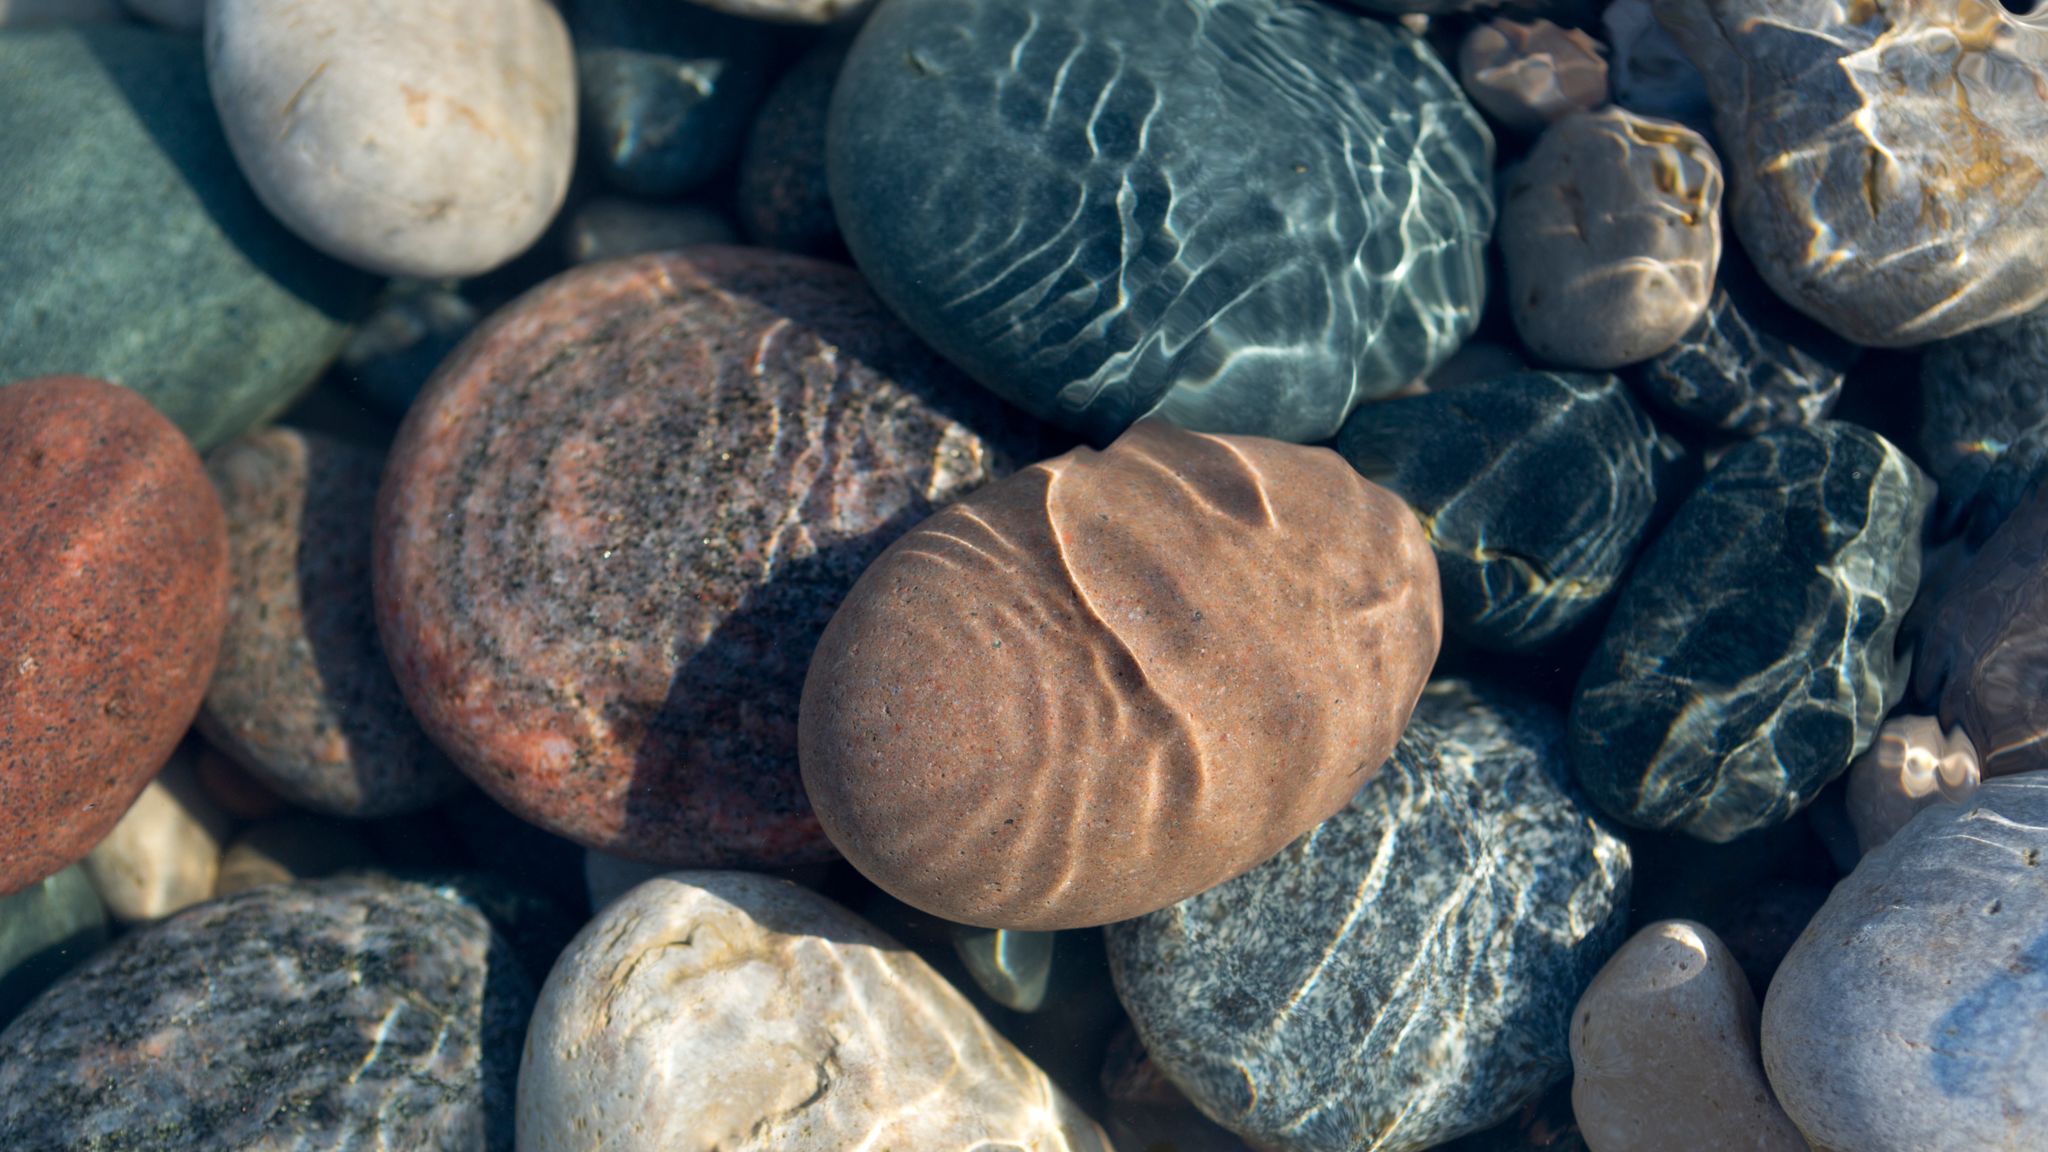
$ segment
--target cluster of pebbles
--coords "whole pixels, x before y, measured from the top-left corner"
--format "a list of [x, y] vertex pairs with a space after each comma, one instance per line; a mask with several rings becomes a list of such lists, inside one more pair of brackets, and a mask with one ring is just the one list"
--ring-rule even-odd
[[0, 977], [0, 1148], [25, 1152], [373, 1147], [526, 1152], [851, 1149], [1246, 1152], [1660, 1152], [1669, 1148], [1905, 1152], [2048, 1147], [2048, 885], [2048, 488], [2048, 23], [1977, 0], [360, 0], [0, 0]]

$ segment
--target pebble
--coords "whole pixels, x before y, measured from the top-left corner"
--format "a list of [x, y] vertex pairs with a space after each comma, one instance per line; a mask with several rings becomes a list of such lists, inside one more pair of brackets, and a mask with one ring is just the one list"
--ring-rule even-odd
[[1252, 868], [1341, 807], [1392, 749], [1438, 650], [1442, 628], [1436, 569], [1418, 522], [1398, 498], [1361, 478], [1333, 452], [1267, 440], [1191, 433], [1157, 420], [1142, 422], [1101, 453], [1084, 448], [1033, 466], [945, 509], [904, 536], [864, 572], [817, 646], [802, 698], [803, 785], [835, 846], [881, 889], [937, 917], [984, 927], [1048, 930], [1105, 924], [1165, 907]]
[[115, 0], [0, 0], [0, 29], [16, 29], [35, 26], [88, 23], [120, 22], [126, 19], [125, 9]]
[[233, 586], [222, 654], [197, 723], [207, 739], [292, 803], [314, 811], [357, 818], [380, 818], [423, 810], [451, 796], [463, 781], [409, 714], [377, 636], [370, 573], [375, 500], [384, 462], [380, 454], [319, 435], [280, 427], [253, 433], [213, 453], [207, 465], [227, 513]]
[[397, 417], [408, 411], [434, 370], [477, 325], [486, 310], [461, 283], [398, 278], [389, 282], [362, 323], [352, 332], [338, 359], [354, 390], [389, 415]]
[[570, 264], [582, 264], [698, 245], [726, 245], [739, 243], [739, 232], [723, 213], [708, 205], [692, 203], [651, 203], [616, 197], [598, 197], [574, 211], [565, 234], [565, 257]]
[[1941, 488], [1944, 528], [1965, 533], [1973, 543], [1981, 544], [2020, 506], [2035, 478], [2048, 468], [2048, 310], [2039, 310], [1929, 345], [1921, 361], [1921, 457]]
[[2048, 890], [2039, 871], [2048, 855], [2048, 777], [2033, 773], [1987, 781], [1966, 803], [1924, 810], [1844, 879], [1786, 958], [1765, 1002], [1762, 1027], [1763, 1063], [1782, 1106], [1813, 1146], [1873, 1152], [2048, 1148], [2048, 1035], [2038, 1023], [2048, 1012]]
[[1567, 1034], [1572, 1006], [1625, 931], [1630, 873], [1629, 848], [1570, 790], [1565, 769], [1562, 718], [1543, 705], [1462, 681], [1434, 681], [1388, 766], [1337, 814], [1258, 868], [1171, 908], [1106, 929], [1115, 984], [1152, 1058], [1207, 1115], [1269, 1152], [1422, 1149], [1502, 1121], [1568, 1074]]
[[1680, 124], [1613, 109], [1567, 116], [1546, 129], [1527, 159], [1505, 179], [1501, 210], [1501, 252], [1514, 326], [1532, 353], [1562, 366], [1606, 370], [1646, 359], [1667, 350], [1698, 322], [1708, 306], [1721, 254], [1720, 208], [1724, 186], [1719, 162], [1704, 137]]
[[874, 0], [686, 0], [710, 9], [758, 20], [796, 24], [823, 24], [841, 22], [854, 23], [871, 5]]
[[1855, 343], [1903, 348], [1952, 336], [2048, 303], [2048, 100], [2048, 40], [2038, 24], [1986, 0], [1927, 0], [1910, 4], [1861, 5], [1829, 0], [1675, 0], [1657, 4], [1658, 19], [1706, 79], [1730, 177], [1741, 192], [1731, 203], [1731, 224], [1764, 276], [1787, 301]]
[[2048, 550], [2048, 487], [2036, 487], [1994, 534], [1958, 578], [1931, 607], [1931, 620], [1919, 637], [1913, 673], [1915, 697], [1932, 705], [1943, 729], [1959, 729], [1978, 754], [1984, 777], [2048, 768], [2048, 747], [2041, 738], [2048, 729], [2048, 702], [2039, 689], [2041, 670], [2048, 665]]
[[522, 1026], [533, 1001], [532, 986], [483, 916], [429, 888], [391, 882], [335, 881], [263, 889], [197, 907], [123, 939], [72, 973], [0, 1034], [0, 1132], [12, 1148], [88, 1148], [177, 1152], [233, 1148], [438, 1148], [512, 1152], [512, 1092]]
[[690, 190], [731, 165], [739, 153], [754, 112], [768, 88], [778, 44], [770, 26], [675, 0], [579, 0], [567, 12], [575, 49], [581, 139], [586, 158], [600, 177], [621, 191], [649, 197], [671, 197]]
[[307, 248], [272, 220], [248, 189], [226, 145], [207, 89], [201, 47], [195, 38], [125, 26], [85, 26], [0, 36], [0, 152], [12, 172], [35, 173], [0, 197], [0, 326], [0, 383], [59, 373], [86, 375], [134, 387], [205, 451], [279, 412], [320, 372], [342, 344], [346, 325], [370, 300], [370, 281]]
[[1545, 372], [1517, 372], [1422, 395], [1367, 404], [1356, 411], [1338, 436], [1337, 450], [1367, 477], [1401, 496], [1418, 513], [1435, 554], [1443, 588], [1445, 624], [1452, 633], [1481, 647], [1509, 650], [1533, 649], [1577, 626], [1611, 599], [1642, 542], [1657, 502], [1658, 488], [1683, 450], [1662, 435], [1614, 376]]
[[1853, 762], [1847, 779], [1846, 810], [1861, 853], [1868, 854], [1897, 834], [1920, 810], [1941, 803], [1957, 803], [1969, 799], [1981, 782], [1979, 759], [1967, 735], [1959, 730], [1946, 734], [1932, 717], [1894, 714], [1886, 720], [1878, 739]]
[[1573, 761], [1581, 784], [1605, 810], [1631, 826], [1672, 829], [1717, 842], [1788, 819], [1875, 739], [1883, 716], [1902, 694], [1908, 666], [1894, 659], [1894, 638], [1918, 587], [1921, 538], [1932, 503], [1933, 486], [1897, 447], [1859, 426], [1826, 420], [1815, 425], [1775, 429], [1731, 448], [1649, 548], [1623, 588], [1596, 652], [1580, 678], [1572, 710]]
[[130, 924], [160, 919], [213, 897], [224, 844], [232, 821], [214, 804], [199, 784], [190, 755], [178, 754], [149, 783], [114, 828], [88, 853], [83, 867], [115, 921]]
[[236, 160], [266, 207], [311, 245], [357, 267], [383, 275], [434, 278], [476, 275], [508, 261], [537, 240], [563, 203], [574, 163], [577, 67], [563, 20], [549, 0], [382, 0], [310, 7], [294, 0], [213, 0], [206, 30], [207, 76]]
[[93, 884], [80, 866], [71, 866], [14, 894], [0, 897], [0, 1029], [4, 1029], [13, 1018], [42, 991], [102, 945], [107, 937], [106, 912]]
[[1104, 444], [1148, 413], [1199, 430], [1307, 441], [1328, 439], [1359, 400], [1393, 393], [1449, 357], [1476, 326], [1484, 295], [1484, 252], [1493, 221], [1491, 135], [1431, 47], [1398, 26], [1306, 0], [1231, 0], [1227, 2], [1040, 0], [1027, 9], [999, 0], [884, 0], [856, 39], [834, 93], [827, 143], [831, 197], [847, 246], [879, 296], [938, 351], [1013, 403]]
[[339, 821], [303, 815], [291, 815], [255, 825], [235, 839], [221, 858], [214, 894], [222, 897], [260, 887], [290, 884], [298, 880], [329, 878], [347, 870], [368, 867], [376, 862], [372, 849], [350, 826]]
[[161, 26], [183, 32], [198, 32], [202, 29], [207, 0], [122, 0], [126, 7], [137, 16]]
[[1615, 104], [1637, 114], [1679, 121], [1705, 134], [1712, 131], [1712, 110], [1705, 79], [1657, 21], [1652, 0], [1612, 0], [1601, 10], [1601, 23], [1610, 52], [1609, 83]]
[[1731, 953], [1707, 926], [1685, 920], [1666, 920], [1643, 927], [1616, 952], [1585, 992], [1572, 1018], [1570, 1042], [1574, 1075], [1572, 1101], [1579, 1129], [1590, 1152], [1659, 1152], [1666, 1149], [1754, 1149], [1758, 1152], [1807, 1152], [1807, 1144], [1773, 1098], [1758, 1056], [1757, 1000]]
[[747, 236], [760, 245], [823, 257], [844, 251], [826, 177], [827, 121], [832, 94], [847, 53], [848, 41], [836, 38], [815, 46], [779, 79], [762, 104], [750, 130], [739, 168], [735, 201]]
[[979, 988], [993, 1000], [1012, 1011], [1031, 1013], [1043, 1007], [1051, 977], [1059, 933], [976, 928], [956, 925], [952, 940], [956, 953]]
[[581, 267], [550, 281], [495, 315], [441, 369], [403, 428], [386, 471], [377, 530], [375, 581], [381, 633], [404, 694], [427, 731], [473, 779], [524, 819], [601, 851], [671, 864], [774, 866], [831, 857], [798, 779], [796, 715], [806, 662], [833, 611], [866, 564], [909, 525], [1036, 451], [1036, 427], [972, 386], [892, 322], [850, 269], [762, 250], [700, 248]]
[[520, 1152], [587, 1149], [594, 1131], [615, 1151], [824, 1152], [858, 1146], [950, 1152], [1010, 1146], [1052, 1152], [1109, 1152], [1101, 1130], [922, 960], [834, 903], [785, 881], [744, 873], [680, 872], [646, 882], [605, 910], [572, 943], [544, 985], [529, 1031], [518, 1093]]
[[18, 891], [83, 858], [109, 832], [173, 751], [199, 708], [223, 633], [229, 575], [225, 527], [220, 505], [189, 442], [135, 393], [94, 379], [54, 377], [0, 387], [0, 509], [0, 606], [0, 812], [0, 895]]
[[1516, 132], [1533, 133], [1573, 112], [1594, 110], [1608, 102], [1606, 47], [1580, 30], [1563, 28], [1542, 18], [1527, 22], [1501, 18], [1474, 25], [1460, 46], [1458, 61], [1459, 78], [1471, 100], [1503, 127]]

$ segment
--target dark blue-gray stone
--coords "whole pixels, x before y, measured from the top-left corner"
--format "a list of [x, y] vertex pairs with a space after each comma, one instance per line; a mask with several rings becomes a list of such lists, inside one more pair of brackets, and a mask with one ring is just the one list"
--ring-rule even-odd
[[1352, 414], [1338, 437], [1337, 448], [1362, 474], [1402, 496], [1419, 515], [1438, 561], [1446, 627], [1473, 644], [1496, 649], [1529, 650], [1569, 629], [1610, 598], [1639, 547], [1656, 505], [1658, 481], [1682, 450], [1664, 438], [1614, 375], [1521, 372], [1420, 395], [1367, 404]]
[[92, 1149], [96, 1152], [192, 1152], [249, 1148], [433, 1148], [509, 1152], [513, 1145], [513, 1094], [533, 985], [481, 913], [438, 890], [400, 882], [353, 879], [266, 886], [197, 906], [113, 944], [52, 988], [0, 1034], [0, 1146], [9, 1149]]
[[1629, 850], [1570, 789], [1564, 773], [1563, 720], [1545, 706], [1455, 680], [1429, 684], [1395, 753], [1344, 809], [1257, 869], [1176, 906], [1107, 928], [1113, 979], [1151, 1058], [1207, 1115], [1261, 1147], [1283, 1152], [1420, 1149], [1499, 1122], [1569, 1074], [1568, 1019], [1578, 997], [1623, 937], [1630, 875]]
[[750, 131], [739, 169], [735, 203], [747, 235], [758, 244], [808, 255], [845, 258], [826, 175], [826, 132], [831, 96], [847, 52], [847, 42], [834, 39], [815, 46], [778, 81], [765, 100]]
[[1604, 809], [1626, 823], [1720, 841], [1790, 818], [1874, 739], [1883, 716], [1901, 696], [1909, 665], [1894, 658], [1894, 640], [1919, 584], [1922, 536], [1933, 501], [1933, 486], [1905, 454], [1876, 434], [1855, 425], [1828, 421], [1767, 432], [1728, 451], [1643, 557], [1618, 599], [1599, 646], [1580, 679], [1572, 711], [1572, 755], [1581, 784]]
[[108, 928], [104, 905], [82, 867], [73, 865], [23, 890], [0, 898], [0, 1029], [49, 984], [93, 953], [106, 940]]
[[605, 180], [621, 190], [645, 196], [673, 196], [700, 185], [736, 159], [754, 112], [771, 82], [777, 43], [773, 27], [676, 0], [575, 0], [564, 8], [576, 50], [580, 131], [586, 156]]
[[1493, 223], [1491, 135], [1430, 47], [1398, 26], [1307, 0], [882, 0], [854, 43], [832, 100], [827, 141], [829, 189], [847, 246], [879, 296], [931, 345], [1012, 403], [1104, 443], [1148, 413], [1197, 429], [1309, 441], [1331, 437], [1357, 402], [1402, 388], [1451, 355], [1476, 324], [1484, 295], [1484, 248]]
[[2042, 310], [1928, 345], [1921, 363], [1922, 408], [1921, 445], [1928, 470], [1940, 484], [1944, 534], [1961, 532], [1978, 545], [1987, 540], [2021, 503], [2032, 481], [2048, 466], [2048, 310]]
[[113, 25], [0, 33], [0, 378], [0, 385], [43, 375], [82, 374], [126, 385], [149, 399], [205, 451], [283, 410], [312, 381], [340, 347], [348, 324], [367, 304], [375, 281], [313, 251], [275, 222], [248, 187], [221, 131], [207, 83], [201, 45], [195, 37]]

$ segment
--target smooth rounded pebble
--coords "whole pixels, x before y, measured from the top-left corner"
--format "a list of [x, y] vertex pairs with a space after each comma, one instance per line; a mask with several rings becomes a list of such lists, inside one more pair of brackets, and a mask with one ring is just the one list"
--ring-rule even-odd
[[427, 731], [475, 781], [523, 818], [601, 851], [675, 865], [777, 865], [831, 857], [797, 776], [797, 707], [807, 660], [841, 598], [887, 543], [933, 510], [1036, 453], [1037, 425], [974, 387], [889, 318], [850, 269], [763, 250], [700, 248], [580, 267], [546, 283], [493, 316], [438, 372], [399, 433], [381, 493], [374, 574], [381, 635], [405, 696]]
[[829, 1152], [857, 1148], [958, 1152], [1010, 1147], [1047, 1152], [1110, 1152], [1101, 1130], [921, 959], [844, 909], [789, 882], [745, 873], [682, 872], [646, 881], [598, 915], [567, 949], [544, 986], [531, 1024], [519, 1081], [519, 1152], [567, 1152], [589, 1148], [596, 1132], [611, 1152]]
[[0, 1029], [4, 1029], [18, 1012], [65, 972], [90, 956], [107, 938], [107, 918], [101, 899], [81, 866], [71, 866], [14, 894], [0, 897]]
[[1493, 224], [1492, 141], [1483, 121], [1429, 45], [1394, 24], [1307, 0], [882, 0], [854, 43], [833, 96], [827, 135], [830, 196], [847, 246], [879, 296], [934, 348], [1009, 401], [1104, 444], [1148, 414], [1197, 430], [1309, 441], [1329, 438], [1359, 401], [1396, 392], [1450, 356], [1477, 325], [1485, 290], [1484, 249]]
[[136, 393], [101, 381], [57, 376], [0, 388], [0, 509], [0, 606], [0, 810], [0, 894], [14, 893], [84, 857], [116, 824], [188, 729], [214, 667], [225, 622], [229, 573], [224, 516], [195, 452], [184, 436]]
[[1208, 1116], [1270, 1152], [1411, 1152], [1501, 1122], [1568, 1074], [1568, 1017], [1583, 988], [1624, 935], [1631, 868], [1628, 846], [1569, 788], [1561, 717], [1546, 706], [1466, 681], [1432, 681], [1391, 760], [1342, 810], [1256, 869], [1168, 909], [1106, 929], [1114, 983], [1152, 1059]]
[[83, 866], [111, 915], [119, 922], [134, 923], [159, 919], [213, 897], [224, 845], [232, 820], [212, 802], [198, 782], [191, 755], [180, 753], [149, 783], [114, 828], [87, 856]]
[[1846, 810], [1860, 851], [1866, 854], [1885, 843], [1922, 809], [1942, 802], [1955, 803], [1967, 800], [1981, 783], [1979, 760], [1968, 736], [1960, 730], [1944, 733], [1933, 717], [1894, 715], [1887, 719], [1876, 742], [1852, 763], [1847, 781]]
[[1723, 187], [1720, 163], [1704, 138], [1683, 125], [1614, 109], [1569, 115], [1546, 130], [1527, 159], [1507, 178], [1501, 208], [1501, 251], [1514, 326], [1536, 355], [1568, 367], [1610, 369], [1645, 359], [1670, 348], [1698, 321], [1709, 303], [1721, 254], [1720, 209]]
[[1730, 224], [1764, 276], [1784, 299], [1855, 343], [1902, 348], [1955, 335], [2048, 303], [2048, 106], [2048, 24], [2010, 12], [1999, 0], [1921, 0], [1864, 4], [1830, 0], [1661, 0], [1655, 6], [1661, 23], [1706, 79], [1734, 193]]
[[1046, 930], [1108, 923], [1162, 908], [1244, 872], [1341, 807], [1391, 751], [1439, 649], [1442, 623], [1436, 567], [1415, 516], [1393, 495], [1361, 478], [1333, 452], [1267, 440], [1191, 433], [1157, 420], [1142, 422], [1101, 453], [1084, 448], [1033, 466], [940, 512], [900, 539], [863, 574], [820, 641], [803, 692], [800, 734], [804, 785], [833, 843], [869, 878], [898, 898], [936, 916], [979, 926]]
[[1460, 45], [1457, 68], [1462, 85], [1475, 104], [1505, 127], [1522, 132], [1535, 132], [1571, 113], [1596, 109], [1608, 101], [1605, 46], [1580, 30], [1564, 28], [1541, 18], [1526, 23], [1502, 18], [1475, 25]]
[[249, 182], [272, 213], [313, 246], [357, 267], [385, 275], [433, 278], [475, 275], [505, 263], [538, 239], [563, 202], [575, 160], [576, 69], [564, 21], [549, 0], [360, 0], [344, 4], [307, 4], [291, 0], [208, 0], [205, 34], [208, 80], [229, 142]]
[[515, 1062], [533, 991], [530, 981], [482, 915], [433, 888], [385, 881], [336, 881], [268, 888], [200, 906], [122, 939], [52, 988], [0, 1035], [0, 1137], [10, 1149], [92, 1148], [101, 1152], [211, 1152], [218, 1149], [404, 1148], [511, 1152]]
[[313, 811], [363, 818], [387, 817], [422, 810], [452, 795], [463, 780], [412, 719], [378, 640], [371, 589], [372, 523], [383, 461], [379, 454], [320, 435], [272, 427], [226, 446], [211, 455], [207, 466], [227, 513], [234, 580], [222, 654], [197, 723], [207, 739], [288, 800]]
[[1687, 920], [1666, 920], [1643, 927], [1617, 951], [1586, 990], [1572, 1016], [1573, 1112], [1590, 1152], [1663, 1152], [1674, 1149], [1770, 1152], [1807, 1152], [1807, 1144], [1773, 1099], [1758, 1056], [1758, 1011], [1754, 994], [1733, 956], [1709, 928]]
[[2048, 883], [2048, 775], [2030, 773], [1986, 781], [1966, 803], [1925, 809], [1841, 881], [1780, 967], [1763, 1007], [1763, 1065], [1786, 1112], [1815, 1147], [1873, 1152], [1969, 1152], [2048, 1148], [2048, 1007]]
[[849, 45], [836, 38], [814, 46], [779, 79], [762, 104], [749, 133], [739, 169], [735, 203], [748, 237], [765, 246], [825, 257], [843, 248], [830, 196], [826, 165], [828, 116], [832, 94]]

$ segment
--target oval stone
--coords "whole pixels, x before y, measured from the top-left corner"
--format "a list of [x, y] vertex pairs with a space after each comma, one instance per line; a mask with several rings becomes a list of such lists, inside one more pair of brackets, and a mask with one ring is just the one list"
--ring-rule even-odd
[[1246, 871], [1342, 806], [1392, 749], [1437, 652], [1442, 627], [1435, 565], [1413, 514], [1326, 449], [1188, 432], [1157, 420], [1142, 422], [1102, 453], [1084, 448], [1031, 467], [939, 513], [900, 539], [863, 574], [820, 641], [802, 694], [803, 782], [832, 841], [870, 879], [905, 902], [945, 919], [987, 927], [1044, 930], [1104, 924], [1164, 907]]
[[778, 80], [762, 105], [751, 128], [737, 176], [736, 207], [749, 238], [765, 246], [819, 256], [843, 255], [843, 246], [830, 196], [826, 166], [827, 121], [832, 94], [847, 53], [847, 43], [830, 39], [815, 46]]
[[857, 38], [834, 93], [828, 132], [830, 194], [848, 247], [879, 295], [936, 349], [1010, 401], [1104, 443], [1149, 413], [1195, 429], [1305, 441], [1329, 438], [1359, 400], [1393, 393], [1449, 357], [1476, 325], [1484, 294], [1484, 250], [1493, 220], [1490, 133], [1430, 47], [1397, 26], [1304, 0], [1045, 0], [1026, 6], [994, 0], [884, 0]]
[[1572, 710], [1573, 761], [1581, 784], [1605, 810], [1632, 826], [1675, 829], [1716, 843], [1789, 819], [1876, 737], [1883, 716], [1902, 694], [1908, 666], [1894, 659], [1894, 638], [1919, 585], [1921, 543], [1934, 488], [1905, 455], [1881, 437], [1853, 424], [1826, 422], [1774, 430], [1729, 450], [1650, 548], [1623, 588], [1598, 648], [1580, 678]]
[[518, 1092], [520, 1152], [568, 1152], [588, 1148], [594, 1131], [616, 1152], [832, 1152], [855, 1147], [963, 1152], [1007, 1147], [1049, 1152], [1110, 1152], [1103, 1132], [923, 960], [840, 906], [786, 881], [744, 873], [682, 872], [646, 881], [604, 910], [569, 946], [544, 985], [528, 1037]]
[[1782, 964], [1765, 1002], [1762, 1027], [1763, 1062], [1784, 1109], [1814, 1146], [1880, 1152], [1937, 1149], [2024, 1149], [2048, 1146], [2048, 1036], [2039, 1023], [2048, 1013], [2048, 890], [2040, 871], [2048, 864], [2048, 776], [2031, 773], [1986, 781], [1965, 804], [1935, 806], [1918, 814], [1886, 844], [1869, 854], [1838, 886]]
[[549, 0], [366, 0], [340, 5], [308, 5], [290, 0], [209, 0], [205, 31], [208, 78], [223, 128], [244, 173], [265, 206], [308, 243], [352, 265], [385, 275], [437, 278], [475, 275], [510, 260], [540, 236], [563, 202], [574, 163], [576, 75], [567, 29]]
[[143, 790], [116, 826], [87, 856], [83, 866], [112, 916], [119, 922], [136, 923], [161, 918], [213, 897], [223, 849], [232, 820], [208, 798], [194, 771], [194, 756], [182, 749]]
[[1152, 1058], [1205, 1113], [1259, 1147], [1281, 1152], [1422, 1149], [1502, 1121], [1569, 1073], [1567, 1034], [1573, 1004], [1624, 934], [1630, 876], [1629, 849], [1568, 786], [1561, 717], [1546, 706], [1459, 680], [1429, 685], [1392, 759], [1340, 812], [1254, 870], [1164, 911], [1109, 927], [1107, 934], [1115, 984]]
[[767, 251], [701, 248], [584, 266], [548, 282], [492, 317], [439, 371], [403, 426], [386, 473], [377, 524], [375, 584], [381, 634], [403, 692], [426, 730], [470, 776], [520, 816], [602, 851], [674, 865], [777, 865], [831, 856], [798, 780], [796, 710], [807, 661], [831, 614], [866, 564], [912, 523], [1036, 451], [1037, 425], [972, 386], [888, 318], [851, 269]]
[[1510, 130], [1533, 133], [1573, 112], [1589, 111], [1607, 103], [1608, 91], [1604, 45], [1578, 29], [1564, 28], [1542, 18], [1529, 22], [1499, 18], [1475, 25], [1460, 44], [1458, 67], [1460, 80], [1471, 99], [1497, 122]]
[[344, 817], [387, 817], [425, 809], [452, 794], [463, 781], [411, 717], [377, 637], [371, 582], [372, 525], [383, 460], [378, 453], [315, 434], [275, 427], [244, 438], [214, 453], [207, 465], [227, 513], [234, 583], [220, 661], [197, 722], [208, 739], [282, 796], [303, 807]]
[[229, 1148], [438, 1148], [512, 1152], [512, 1089], [522, 1029], [533, 1000], [532, 984], [481, 914], [428, 887], [391, 882], [334, 881], [266, 888], [197, 907], [120, 941], [65, 978], [0, 1034], [0, 1132], [19, 1148], [117, 1147], [182, 1152]]
[[0, 389], [0, 526], [0, 698], [0, 895], [17, 891], [80, 859], [110, 831], [173, 751], [197, 711], [215, 664], [225, 621], [229, 570], [222, 509], [188, 440], [136, 393], [101, 381], [59, 376]]

